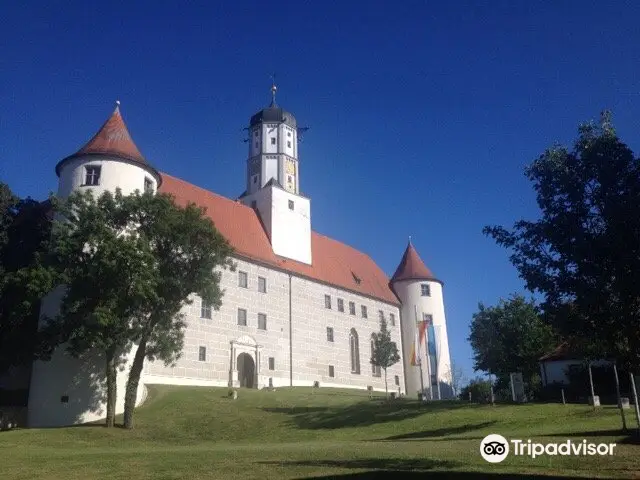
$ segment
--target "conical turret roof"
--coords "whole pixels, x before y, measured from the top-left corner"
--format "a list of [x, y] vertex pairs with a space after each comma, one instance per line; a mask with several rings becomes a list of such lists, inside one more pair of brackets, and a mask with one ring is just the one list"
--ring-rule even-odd
[[401, 261], [396, 270], [391, 280], [391, 283], [404, 280], [437, 280], [432, 273], [426, 266], [420, 257], [410, 241], [405, 251]]
[[146, 160], [135, 144], [126, 126], [120, 111], [119, 102], [112, 114], [93, 137], [79, 150], [74, 154], [60, 161], [56, 167], [56, 173], [59, 175], [60, 168], [65, 161], [69, 159], [84, 155], [106, 155], [123, 159], [124, 160], [143, 164], [153, 169]]

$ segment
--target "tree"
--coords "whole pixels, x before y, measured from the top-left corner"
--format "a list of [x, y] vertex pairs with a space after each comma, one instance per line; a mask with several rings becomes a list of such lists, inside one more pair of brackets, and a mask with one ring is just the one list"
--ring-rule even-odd
[[400, 359], [396, 343], [392, 341], [390, 332], [387, 328], [386, 320], [384, 317], [380, 319], [380, 331], [373, 334], [373, 349], [370, 361], [371, 364], [384, 370], [385, 386], [385, 393], [388, 394], [387, 379], [387, 369], [391, 366], [397, 363]]
[[130, 234], [131, 218], [128, 211], [128, 201], [119, 190], [114, 195], [107, 191], [95, 199], [90, 191], [73, 193], [65, 200], [53, 199], [57, 217], [53, 227], [53, 242], [49, 263], [59, 275], [64, 292], [58, 314], [47, 320], [42, 332], [56, 345], [65, 344], [66, 351], [76, 358], [95, 351], [104, 355], [106, 384], [106, 427], [114, 426], [117, 394], [117, 372], [132, 344], [132, 325], [142, 313], [141, 307], [156, 299], [155, 278], [152, 267], [153, 257], [147, 244], [139, 236]]
[[496, 307], [487, 307], [480, 303], [471, 323], [469, 341], [474, 353], [474, 369], [488, 372], [504, 379], [508, 379], [511, 372], [522, 372], [526, 383], [530, 383], [539, 372], [539, 358], [557, 345], [557, 337], [549, 326], [543, 322], [534, 301], [526, 301], [522, 295], [513, 295], [507, 300], [501, 299]]
[[204, 210], [192, 204], [182, 208], [178, 207], [171, 196], [160, 194], [142, 196], [134, 195], [129, 198], [129, 215], [134, 219], [137, 233], [149, 248], [153, 258], [154, 296], [149, 297], [143, 308], [143, 315], [137, 317], [132, 338], [137, 347], [127, 384], [125, 397], [124, 428], [133, 428], [133, 418], [138, 386], [145, 359], [162, 361], [167, 365], [174, 364], [182, 353], [185, 323], [179, 311], [193, 302], [193, 294], [200, 295], [201, 299], [217, 311], [221, 305], [223, 293], [220, 287], [221, 268], [234, 267], [229, 256], [232, 252], [232, 248], [205, 214]]
[[468, 385], [461, 390], [459, 399], [463, 400], [469, 400], [481, 403], [489, 403], [491, 396], [491, 381], [479, 377], [477, 377], [470, 381]]
[[39, 202], [29, 198], [21, 199], [14, 195], [6, 184], [0, 182], [0, 373], [12, 367], [29, 365], [38, 354], [36, 350], [35, 333], [37, 329], [40, 300], [54, 285], [54, 272], [46, 267], [44, 261], [48, 246], [51, 226], [49, 213], [51, 209], [49, 202]]
[[529, 289], [544, 296], [543, 308], [547, 321], [576, 347], [583, 349], [590, 357], [612, 358], [625, 368], [640, 369], [640, 161], [616, 135], [608, 112], [604, 112], [599, 125], [589, 124], [581, 126], [572, 150], [562, 146], [550, 147], [526, 169], [526, 175], [533, 183], [542, 217], [536, 221], [518, 220], [511, 231], [499, 226], [485, 227], [484, 232], [495, 239], [498, 244], [512, 250], [510, 258]]

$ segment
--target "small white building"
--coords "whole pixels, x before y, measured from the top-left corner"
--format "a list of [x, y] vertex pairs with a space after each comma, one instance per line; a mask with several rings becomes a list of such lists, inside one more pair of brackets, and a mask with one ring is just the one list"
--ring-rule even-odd
[[[125, 194], [149, 189], [173, 195], [179, 205], [193, 202], [201, 206], [235, 250], [236, 271], [222, 270], [221, 284], [225, 292], [221, 309], [215, 311], [197, 297], [185, 310], [187, 326], [183, 354], [174, 368], [159, 362], [145, 362], [138, 398], [142, 402], [147, 384], [160, 384], [243, 387], [250, 388], [304, 386], [367, 388], [384, 391], [383, 373], [370, 364], [373, 333], [379, 331], [379, 320], [384, 316], [403, 359], [388, 370], [389, 390], [415, 396], [422, 388], [434, 399], [452, 397], [448, 340], [441, 282], [432, 275], [410, 242], [391, 280], [368, 255], [340, 242], [311, 230], [311, 200], [300, 193], [299, 132], [295, 117], [275, 104], [275, 86], [273, 102], [250, 118], [245, 192], [237, 199], [229, 199], [155, 169], [142, 155], [127, 130], [118, 107], [91, 140], [76, 153], [60, 161], [55, 168], [59, 179], [58, 195], [65, 197], [75, 190], [93, 190], [96, 195], [120, 187]], [[98, 354], [81, 360], [71, 359], [59, 348], [50, 362], [34, 362], [31, 380], [28, 413], [30, 426], [56, 426], [97, 420], [104, 417], [104, 363]], [[130, 360], [119, 374], [117, 412], [123, 412], [123, 398]], [[60, 301], [60, 288], [44, 299], [42, 313], [54, 313]], [[422, 342], [416, 345], [415, 338], [420, 331]]]

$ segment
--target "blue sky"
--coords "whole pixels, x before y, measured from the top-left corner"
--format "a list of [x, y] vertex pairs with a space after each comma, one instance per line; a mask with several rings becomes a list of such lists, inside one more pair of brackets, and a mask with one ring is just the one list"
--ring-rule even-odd
[[19, 195], [43, 198], [57, 187], [54, 164], [83, 145], [110, 114], [117, 98], [133, 138], [145, 156], [159, 169], [234, 199], [243, 191], [246, 152], [242, 131], [251, 115], [269, 102], [270, 73], [277, 72], [278, 103], [295, 114], [300, 124], [311, 126], [300, 148], [302, 192], [312, 199], [312, 228], [370, 254], [390, 276], [399, 262], [410, 234], [425, 263], [445, 282], [445, 302], [452, 358], [472, 376], [472, 353], [467, 341], [469, 323], [479, 301], [492, 304], [511, 293], [524, 291], [506, 252], [480, 233], [484, 224], [512, 224], [517, 218], [538, 216], [532, 187], [523, 174], [523, 168], [554, 142], [571, 143], [579, 123], [597, 118], [602, 108], [612, 108], [618, 133], [635, 151], [639, 151], [640, 81], [637, 67], [640, 54], [639, 6], [632, 2], [538, 2], [428, 2], [424, 1], [386, 2], [118, 2], [6, 2], [0, 22], [0, 175]]

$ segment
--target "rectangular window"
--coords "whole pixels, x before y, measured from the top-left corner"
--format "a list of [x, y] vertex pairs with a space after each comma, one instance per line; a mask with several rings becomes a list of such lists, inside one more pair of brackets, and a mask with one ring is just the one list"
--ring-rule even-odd
[[327, 327], [327, 341], [330, 342], [334, 342], [334, 331], [332, 327]]
[[144, 182], [144, 192], [147, 193], [153, 193], [153, 183], [151, 179], [147, 177], [145, 177]]
[[331, 309], [331, 296], [329, 295], [325, 295], [325, 308], [330, 309]]
[[267, 328], [267, 318], [266, 314], [262, 313], [258, 313], [258, 329], [262, 330], [266, 330]]
[[424, 296], [431, 296], [430, 293], [430, 285], [428, 284], [421, 284], [421, 295]]
[[287, 134], [288, 137], [291, 137], [291, 132], [288, 131]]
[[238, 283], [239, 287], [246, 288], [248, 288], [248, 276], [247, 272], [239, 271]]
[[273, 137], [271, 139], [271, 145], [276, 145], [276, 139], [277, 138]]
[[262, 293], [266, 293], [267, 291], [267, 282], [265, 277], [258, 277], [258, 291]]
[[397, 375], [395, 375], [395, 385], [398, 386], [400, 385], [399, 376]]
[[202, 346], [200, 346], [199, 349], [199, 361], [206, 361], [206, 347]]
[[287, 141], [287, 147], [290, 148], [291, 148], [291, 141]]
[[86, 170], [85, 185], [90, 186], [95, 186], [99, 185], [100, 180], [101, 168], [100, 166], [85, 166]]
[[273, 357], [269, 357], [268, 364], [269, 362], [269, 370], [275, 370], [275, 358]]
[[339, 313], [340, 312], [344, 312], [344, 300], [339, 298], [337, 301], [337, 305]]
[[363, 305], [361, 307], [361, 312], [362, 318], [367, 318], [367, 307]]
[[288, 203], [288, 207], [290, 210], [294, 210], [294, 202], [293, 200], [289, 200]]
[[432, 325], [433, 321], [432, 316], [431, 314], [423, 314], [423, 319], [426, 323], [428, 327], [429, 326]]
[[201, 300], [201, 318], [211, 319], [211, 314], [212, 308], [211, 310], [211, 305], [206, 302], [205, 300]]
[[242, 326], [246, 326], [247, 324], [247, 313], [246, 309], [243, 309], [239, 308], [238, 310], [237, 319], [238, 325]]
[[354, 302], [349, 302], [349, 313], [352, 315], [356, 315], [356, 307]]
[[390, 314], [390, 322], [391, 326], [395, 326], [395, 314], [391, 313]]
[[333, 365], [329, 365], [329, 377], [334, 377], [334, 367]]

